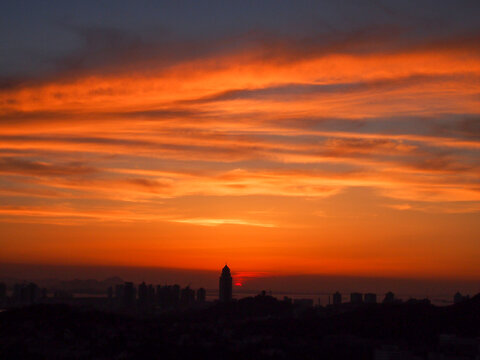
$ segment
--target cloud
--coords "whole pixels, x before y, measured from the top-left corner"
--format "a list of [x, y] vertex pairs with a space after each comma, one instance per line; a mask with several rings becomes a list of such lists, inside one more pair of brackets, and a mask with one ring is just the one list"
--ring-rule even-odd
[[281, 102], [294, 101], [301, 96], [312, 96], [321, 94], [336, 95], [334, 94], [352, 93], [370, 91], [390, 91], [394, 89], [409, 87], [421, 84], [436, 83], [440, 84], [444, 82], [461, 81], [471, 83], [475, 83], [480, 81], [480, 75], [476, 74], [465, 73], [452, 75], [448, 74], [414, 74], [392, 78], [380, 78], [370, 81], [363, 81], [348, 83], [318, 84], [297, 84], [293, 83], [289, 84], [275, 85], [257, 89], [239, 89], [229, 90], [197, 99], [187, 100], [180, 103], [195, 104], [208, 103], [218, 101], [229, 101], [243, 99], [249, 99], [259, 101], [267, 99], [274, 99]]
[[454, 137], [462, 139], [470, 139], [478, 142], [480, 139], [480, 118], [476, 117], [468, 116], [457, 121], [454, 121], [438, 123], [433, 124], [432, 129], [434, 133], [438, 136]]
[[258, 227], [266, 227], [268, 228], [277, 227], [275, 224], [259, 222], [258, 221], [241, 219], [235, 219], [213, 218], [194, 218], [192, 219], [181, 219], [169, 220], [172, 222], [184, 223], [196, 225], [207, 226], [233, 225], [251, 226]]
[[454, 202], [447, 205], [443, 203], [434, 202], [424, 203], [420, 202], [416, 202], [411, 204], [386, 204], [385, 206], [396, 210], [403, 211], [417, 211], [426, 213], [441, 214], [459, 214], [478, 213], [480, 210], [480, 201], [466, 201], [464, 202]]
[[396, 210], [405, 211], [403, 210], [408, 210], [412, 209], [412, 206], [409, 204], [387, 204], [389, 205], [384, 205], [386, 206]]
[[47, 206], [0, 206], [0, 221], [9, 222], [15, 221], [15, 217], [21, 220], [20, 221], [36, 223], [49, 223], [67, 225], [76, 225], [88, 223], [92, 221], [101, 222], [140, 222], [163, 221], [169, 221], [172, 216], [167, 214], [161, 213], [154, 214], [138, 211], [133, 211], [125, 208], [119, 209], [108, 209], [92, 207], [88, 209], [80, 209], [62, 204], [50, 204]]
[[[419, 24], [393, 23], [361, 24], [337, 27], [335, 26], [319, 27], [317, 23], [314, 31], [282, 34], [272, 29], [260, 28], [211, 34], [207, 36], [178, 34], [158, 24], [147, 32], [145, 30], [102, 25], [58, 24], [57, 32], [64, 33], [77, 43], [60, 52], [62, 54], [44, 61], [49, 63], [49, 70], [29, 77], [25, 75], [5, 76], [0, 79], [0, 89], [6, 90], [31, 86], [53, 81], [71, 81], [78, 78], [102, 75], [114, 75], [123, 73], [140, 74], [157, 76], [183, 64], [189, 67], [196, 63], [210, 64], [210, 69], [223, 67], [228, 59], [236, 58], [242, 61], [280, 65], [294, 64], [335, 55], [360, 57], [365, 56], [390, 55], [424, 52], [459, 52], [468, 53], [478, 56], [480, 33], [476, 28], [462, 30], [454, 29], [445, 37], [439, 24], [431, 24], [430, 30], [424, 25], [427, 19], [422, 19]], [[110, 91], [107, 87], [104, 92]]]
[[2, 157], [0, 160], [0, 173], [9, 174], [31, 175], [36, 176], [76, 176], [92, 174], [96, 172], [96, 169], [86, 166], [79, 162], [74, 162], [67, 164], [60, 165], [41, 162], [8, 157]]

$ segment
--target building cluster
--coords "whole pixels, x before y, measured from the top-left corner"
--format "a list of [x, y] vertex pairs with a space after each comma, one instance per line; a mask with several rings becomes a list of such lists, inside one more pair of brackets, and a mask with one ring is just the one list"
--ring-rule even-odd
[[203, 305], [206, 301], [206, 291], [203, 287], [195, 290], [188, 287], [182, 288], [178, 285], [158, 285], [156, 286], [143, 282], [136, 287], [133, 282], [126, 282], [123, 284], [116, 285], [114, 290], [111, 286], [108, 290], [108, 297], [110, 305], [113, 309], [124, 311], [137, 311], [140, 313], [152, 313], [179, 308], [186, 308], [198, 305]]
[[14, 284], [11, 296], [7, 296], [7, 287], [5, 283], [0, 283], [0, 305], [4, 306], [13, 305], [31, 305], [42, 301], [42, 300], [47, 298], [47, 289], [43, 288], [39, 288], [34, 282], [30, 282], [28, 283], [20, 283]]
[[39, 287], [35, 282], [24, 282], [22, 283], [15, 283], [11, 289], [9, 296], [7, 287], [5, 283], [0, 283], [0, 306], [4, 307], [15, 306], [20, 306], [31, 305], [41, 303], [59, 303], [66, 302], [66, 300], [73, 299], [73, 293], [61, 290], [56, 290], [49, 293], [47, 288]]
[[120, 285], [116, 285], [115, 288], [109, 287], [107, 291], [107, 297], [89, 296], [76, 296], [71, 292], [57, 289], [48, 292], [46, 288], [41, 288], [33, 282], [27, 283], [17, 283], [8, 289], [5, 283], [0, 283], [0, 309], [4, 308], [37, 304], [49, 304], [62, 303], [81, 306], [87, 306], [105, 310], [109, 309], [130, 312], [148, 313], [152, 314], [159, 311], [202, 305], [206, 302], [206, 289], [200, 288], [195, 291], [188, 286], [182, 289], [179, 285], [156, 286], [148, 285], [143, 282], [137, 287], [131, 282], [126, 282]]
[[12, 299], [14, 303], [19, 304], [32, 304], [37, 302], [41, 299], [47, 298], [47, 290], [44, 288], [39, 288], [35, 283], [31, 282], [29, 283], [15, 284], [13, 290], [13, 294]]
[[[368, 304], [373, 304], [377, 303], [377, 295], [373, 293], [368, 293], [364, 294], [356, 292], [350, 293], [350, 302], [343, 303], [342, 298], [342, 294], [338, 291], [332, 295], [332, 305], [337, 306], [343, 304], [355, 305]], [[385, 295], [382, 301], [383, 304], [397, 304], [402, 302], [402, 300], [395, 297], [395, 294], [389, 290]], [[453, 298], [453, 303], [457, 304], [470, 299], [469, 295], [463, 295], [457, 291]], [[419, 300], [415, 299], [410, 299], [406, 302], [410, 303], [419, 302], [429, 302], [428, 299]]]
[[[365, 304], [377, 304], [377, 294], [373, 293], [369, 293], [361, 294], [363, 293], [354, 292], [350, 294], [350, 302], [344, 303], [342, 299], [342, 294], [337, 291], [332, 296], [332, 303], [334, 306], [338, 306], [342, 304], [358, 305]], [[387, 304], [399, 303], [401, 300], [396, 298], [393, 292], [387, 292], [384, 297], [382, 303]]]

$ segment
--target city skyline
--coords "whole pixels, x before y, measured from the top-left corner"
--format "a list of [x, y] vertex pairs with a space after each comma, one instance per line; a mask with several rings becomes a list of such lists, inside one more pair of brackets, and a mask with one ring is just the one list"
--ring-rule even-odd
[[152, 2], [5, 1], [0, 4], [0, 149], [0, 268], [9, 273], [52, 273], [63, 268], [77, 278], [96, 271], [114, 274], [168, 273], [172, 280], [193, 269], [210, 282], [218, 283], [218, 266], [227, 262], [233, 271], [233, 287], [293, 288], [341, 279], [346, 288], [357, 279], [363, 284], [387, 284], [391, 278], [407, 290], [426, 286], [451, 288], [455, 283], [471, 289], [480, 281], [480, 49], [479, 3], [474, 1], [427, 1], [421, 5], [395, 0], [339, 3], [334, 1], [289, 1], [185, 3]]
[[[204, 287], [191, 288], [192, 280], [183, 288], [178, 283], [172, 284], [165, 280], [160, 284], [148, 284], [143, 277], [141, 282], [136, 286], [134, 281], [126, 281], [117, 276], [114, 276], [101, 281], [92, 279], [84, 280], [76, 279], [68, 281], [61, 281], [57, 279], [44, 279], [41, 283], [50, 282], [46, 287], [39, 287], [34, 281], [25, 279], [21, 280], [11, 278], [7, 280], [9, 284], [4, 283], [4, 279], [0, 278], [0, 297], [4, 300], [8, 293], [7, 289], [11, 287], [12, 299], [24, 298], [29, 300], [22, 302], [34, 303], [35, 298], [47, 298], [47, 291], [54, 291], [54, 298], [73, 298], [76, 293], [83, 296], [103, 294], [110, 299], [114, 298], [119, 299], [124, 298], [129, 299], [123, 303], [132, 303], [133, 299], [138, 299], [139, 307], [145, 306], [145, 302], [164, 302], [168, 300], [171, 306], [173, 296], [177, 305], [182, 303], [187, 304], [196, 302], [205, 302], [207, 291]], [[231, 302], [233, 299], [246, 294], [240, 287], [234, 291], [232, 273], [227, 264], [222, 268], [219, 278], [218, 287], [215, 291], [215, 299], [221, 303]], [[328, 293], [327, 289], [309, 288], [310, 292], [303, 293], [303, 295], [328, 295], [328, 304], [338, 305], [343, 302], [342, 294], [338, 290], [342, 287], [337, 285], [335, 293]], [[350, 293], [350, 303], [354, 304], [367, 303], [377, 303], [377, 294], [371, 292], [357, 292], [358, 290]], [[385, 293], [384, 303], [393, 303], [396, 298], [394, 292], [390, 290]], [[454, 302], [457, 303], [469, 299], [469, 294], [463, 296], [458, 290], [454, 296]], [[273, 291], [257, 290], [257, 294], [271, 296]], [[26, 290], [22, 296], [21, 291]], [[295, 291], [289, 294], [295, 295]]]
[[0, 267], [0, 283], [5, 282], [11, 290], [15, 284], [38, 283], [40, 287], [52, 290], [60, 290], [81, 296], [106, 296], [107, 287], [126, 282], [136, 284], [145, 283], [165, 286], [175, 284], [183, 288], [187, 287], [195, 289], [205, 288], [210, 300], [220, 298], [222, 277], [229, 288], [225, 297], [238, 299], [259, 294], [264, 290], [270, 295], [281, 299], [285, 296], [295, 298], [306, 298], [320, 301], [324, 305], [334, 301], [335, 293], [341, 292], [345, 301], [350, 293], [371, 294], [385, 294], [392, 291], [403, 301], [410, 299], [430, 299], [433, 304], [442, 306], [452, 303], [452, 293], [475, 294], [479, 291], [478, 281], [466, 281], [434, 279], [409, 279], [382, 277], [307, 276], [303, 275], [287, 276], [272, 276], [268, 274], [255, 274], [233, 271], [228, 275], [230, 269], [222, 270], [220, 280], [218, 271], [198, 271], [189, 269], [128, 268], [62, 267], [54, 266], [42, 267], [32, 266], [26, 272], [24, 266], [7, 266], [3, 263]]
[[[446, 306], [470, 301], [470, 294], [463, 294], [458, 290], [449, 300], [426, 296], [398, 295], [390, 290], [386, 291], [382, 300], [373, 292], [362, 292], [354, 291], [347, 294], [341, 294], [337, 285], [335, 293], [325, 293], [326, 290], [311, 288], [309, 292], [297, 293], [288, 291], [282, 294], [275, 294], [270, 291], [244, 291], [240, 288], [233, 291], [233, 280], [229, 266], [225, 265], [220, 274], [218, 288], [212, 292], [202, 287], [192, 288], [190, 283], [184, 287], [178, 284], [170, 284], [166, 281], [161, 284], [153, 284], [143, 281], [137, 284], [131, 281], [125, 281], [118, 277], [113, 277], [100, 282], [91, 279], [82, 281], [78, 279], [67, 282], [56, 282], [51, 280], [47, 283], [43, 282], [40, 286], [35, 282], [25, 280], [13, 283], [11, 278], [8, 285], [0, 280], [0, 312], [8, 308], [12, 308], [40, 304], [67, 304], [71, 306], [90, 306], [105, 311], [121, 312], [143, 316], [153, 316], [163, 313], [188, 310], [193, 308], [206, 309], [214, 305], [230, 303], [249, 299], [268, 296], [301, 309], [314, 308], [333, 308], [337, 311], [351, 311], [361, 307], [379, 303], [386, 304], [431, 304]], [[320, 295], [327, 296], [322, 301]]]

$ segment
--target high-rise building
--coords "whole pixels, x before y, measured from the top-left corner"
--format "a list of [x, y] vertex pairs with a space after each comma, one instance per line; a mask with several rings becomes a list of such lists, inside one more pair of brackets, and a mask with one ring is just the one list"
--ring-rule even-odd
[[198, 303], [202, 303], [206, 301], [206, 290], [203, 288], [198, 288], [196, 294], [196, 299]]
[[113, 297], [114, 291], [112, 286], [109, 286], [107, 290], [107, 304], [108, 308], [112, 308], [114, 305], [114, 301]]
[[42, 301], [46, 299], [47, 297], [48, 292], [46, 288], [43, 288], [39, 289], [39, 296]]
[[138, 287], [138, 308], [140, 312], [146, 312], [148, 309], [148, 288], [145, 282], [142, 282]]
[[149, 284], [148, 286], [144, 281], [138, 287], [138, 309], [140, 313], [150, 313], [154, 311], [155, 291], [153, 285]]
[[158, 285], [156, 289], [156, 299], [157, 303], [162, 310], [174, 308], [179, 305], [180, 295], [180, 285], [168, 285], [162, 286]]
[[23, 299], [22, 292], [24, 291], [22, 291], [25, 285], [23, 284], [16, 283], [13, 287], [13, 293], [12, 298], [14, 303], [18, 304], [22, 302], [22, 297]]
[[376, 294], [372, 293], [366, 293], [364, 296], [364, 302], [368, 304], [372, 304], [377, 303], [377, 298]]
[[118, 299], [119, 302], [121, 298], [122, 300], [124, 296], [124, 284], [119, 284], [115, 285], [115, 298]]
[[178, 284], [174, 284], [176, 285], [171, 286], [171, 293], [170, 298], [171, 296], [171, 302], [174, 307], [176, 307], [179, 305], [180, 297], [180, 287]]
[[220, 302], [228, 302], [232, 300], [232, 278], [231, 273], [229, 268], [226, 264], [225, 267], [222, 269], [222, 273], [219, 279], [219, 298]]
[[153, 308], [155, 303], [155, 289], [153, 285], [154, 284], [149, 284], [147, 288], [148, 298], [148, 302], [150, 307]]
[[362, 304], [363, 302], [363, 297], [361, 293], [357, 293], [355, 292], [356, 293], [351, 293], [350, 297], [351, 299], [351, 304]]
[[341, 295], [338, 291], [333, 294], [333, 305], [340, 305], [342, 302], [342, 297]]
[[123, 299], [123, 307], [127, 309], [132, 310], [134, 309], [135, 305], [136, 294], [134, 284], [131, 282], [125, 282], [124, 286]]
[[395, 297], [393, 292], [390, 291], [385, 294], [385, 299], [384, 297], [383, 303], [388, 303], [386, 304], [394, 303], [395, 301]]
[[188, 286], [187, 287], [181, 290], [181, 296], [180, 301], [182, 305], [182, 306], [187, 307], [193, 305], [193, 304], [195, 300], [195, 291]]
[[156, 293], [157, 303], [162, 310], [166, 309], [170, 306], [169, 301], [169, 287], [165, 285], [165, 286], [158, 285], [156, 289]]
[[28, 304], [32, 304], [36, 302], [39, 296], [39, 289], [37, 285], [35, 283], [31, 282], [26, 286], [26, 299]]

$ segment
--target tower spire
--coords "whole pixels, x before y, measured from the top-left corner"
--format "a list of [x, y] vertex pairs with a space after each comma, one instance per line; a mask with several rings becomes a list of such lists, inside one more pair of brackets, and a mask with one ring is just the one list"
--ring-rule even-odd
[[232, 300], [232, 279], [233, 281], [231, 274], [230, 269], [226, 263], [224, 267], [223, 267], [221, 275], [219, 279], [219, 298], [220, 302], [228, 302]]

